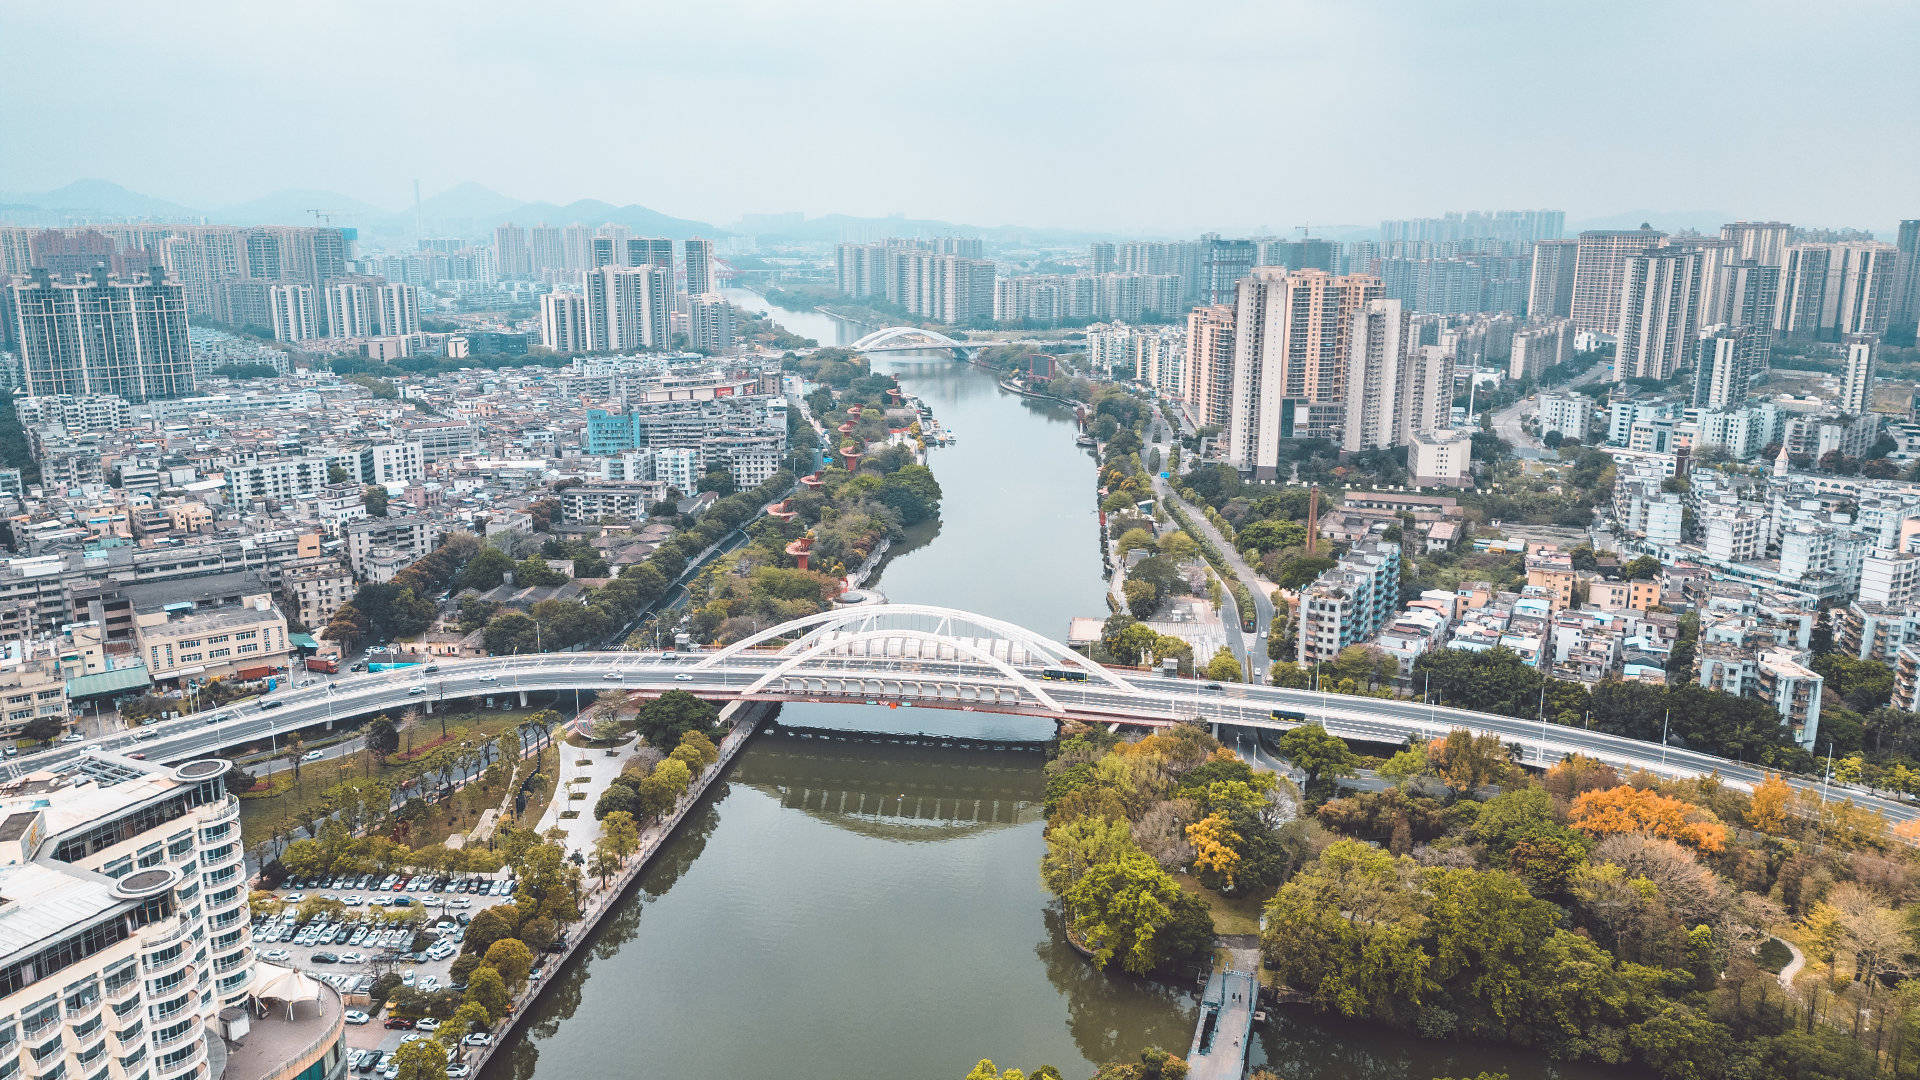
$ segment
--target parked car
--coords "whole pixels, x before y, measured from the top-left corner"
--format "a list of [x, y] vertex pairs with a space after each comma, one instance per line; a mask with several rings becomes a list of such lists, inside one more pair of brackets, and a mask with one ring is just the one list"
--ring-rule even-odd
[[414, 1028], [414, 1021], [406, 1018], [398, 1017], [389, 1017], [384, 1023], [384, 1028], [391, 1029], [410, 1030]]
[[[430, 1017], [425, 1017], [416, 1022], [415, 1027], [417, 1031], [430, 1032], [436, 1031], [440, 1023], [437, 1019]], [[430, 978], [422, 981], [420, 988], [425, 992], [431, 992], [438, 987], [436, 982]], [[427, 983], [435, 983], [428, 987]]]
[[352, 1025], [363, 1025], [369, 1023], [371, 1019], [370, 1014], [359, 1010], [350, 1010], [345, 1013], [344, 1017], [345, 1023]]

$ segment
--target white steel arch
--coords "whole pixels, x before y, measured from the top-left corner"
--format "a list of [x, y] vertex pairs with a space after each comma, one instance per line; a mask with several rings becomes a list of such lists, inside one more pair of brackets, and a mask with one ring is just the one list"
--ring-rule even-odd
[[[1046, 665], [1078, 669], [1116, 689], [1135, 693], [1137, 689], [1117, 674], [1063, 644], [1013, 623], [966, 611], [930, 605], [904, 604], [882, 604], [836, 609], [792, 620], [759, 632], [707, 655], [689, 669], [695, 671], [720, 665], [751, 648], [771, 640], [807, 633], [781, 651], [785, 656], [814, 649], [814, 638], [833, 638], [832, 644], [846, 644], [859, 634], [861, 640], [885, 640], [885, 632], [867, 636], [869, 631], [894, 629], [899, 637], [926, 641], [972, 655], [977, 646], [970, 651], [961, 648], [964, 639], [952, 632], [955, 625], [973, 627], [1017, 647]], [[932, 622], [932, 631], [921, 631], [914, 621]], [[841, 631], [843, 635], [835, 639], [832, 631]]]
[[991, 667], [1030, 694], [1048, 711], [1064, 714], [1065, 710], [1039, 683], [1004, 660], [964, 640], [947, 638], [930, 632], [895, 628], [862, 631], [839, 637], [819, 635], [809, 639], [813, 642], [801, 651], [789, 656], [743, 691], [741, 696], [748, 697], [758, 693], [777, 680], [792, 673], [810, 661], [846, 645], [874, 641], [918, 640], [940, 645]]
[[924, 337], [935, 343], [932, 347], [966, 348], [965, 343], [957, 341], [939, 332], [916, 327], [896, 326], [882, 329], [868, 334], [846, 347], [855, 350], [880, 348], [902, 338], [913, 337]]

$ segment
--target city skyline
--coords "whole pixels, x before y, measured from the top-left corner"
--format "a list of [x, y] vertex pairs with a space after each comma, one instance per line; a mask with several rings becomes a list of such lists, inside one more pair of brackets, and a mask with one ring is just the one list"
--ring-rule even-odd
[[[1374, 221], [1479, 206], [1566, 206], [1571, 223], [1635, 213], [1767, 216], [1884, 231], [1905, 214], [1889, 177], [1915, 173], [1920, 157], [1896, 104], [1920, 96], [1912, 69], [1897, 58], [1914, 16], [1889, 5], [1816, 14], [1785, 5], [1616, 6], [1590, 14], [1472, 6], [1437, 15], [1405, 4], [1362, 9], [1263, 8], [1191, 27], [1186, 35], [1146, 34], [1149, 9], [1061, 9], [1023, 15], [1029, 33], [1006, 40], [995, 12], [919, 11], [887, 19], [854, 4], [798, 12], [749, 4], [551, 17], [501, 10], [474, 20], [348, 6], [317, 15], [209, 4], [165, 15], [130, 7], [105, 20], [38, 8], [0, 14], [0, 34], [60, 46], [24, 49], [0, 81], [14, 107], [0, 117], [0, 143], [32, 150], [0, 162], [0, 192], [37, 192], [93, 176], [196, 207], [229, 205], [288, 188], [315, 189], [406, 212], [416, 177], [428, 194], [468, 182], [560, 203], [590, 196], [725, 225], [753, 213], [913, 215], [962, 223], [1174, 234]], [[577, 155], [507, 153], [513, 131], [538, 129], [563, 142], [601, 137], [589, 180]], [[1153, 153], [1156, 130], [1231, 148], [1232, 167], [1198, 171], [1185, 155]], [[655, 154], [659, 139], [605, 140], [604, 130], [639, 104], [682, 153]], [[301, 70], [265, 66], [291, 40], [344, 63]], [[1577, 80], [1565, 63], [1570, 43], [1610, 58], [1607, 79]], [[646, 42], [590, 65], [571, 62], [583, 29], [595, 40]], [[1793, 82], [1847, 85], [1856, 107], [1836, 112]], [[471, 104], [453, 111], [393, 108], [452, 90]], [[1284, 102], [1264, 122], [1272, 138], [1245, 137], [1258, 101]], [[772, 170], [723, 167], [742, 152], [789, 165]], [[981, 176], [1074, 177], [1073, 183], [981, 183]], [[1202, 79], [1210, 110], [1167, 84]], [[62, 57], [88, 55], [94, 77], [74, 80]], [[1673, 66], [1660, 42], [1687, 48], [1704, 62]], [[892, 72], [886, 94], [869, 90], [874, 65]], [[1306, 165], [1286, 147], [1315, 146]], [[1124, 154], [1128, 169], [1093, 168]], [[1790, 155], [1774, 132], [1796, 132]]]

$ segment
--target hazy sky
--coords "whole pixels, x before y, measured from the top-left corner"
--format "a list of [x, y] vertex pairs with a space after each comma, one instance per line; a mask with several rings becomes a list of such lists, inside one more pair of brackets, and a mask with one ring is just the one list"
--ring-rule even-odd
[[1631, 2], [1153, 2], [762, 0], [273, 3], [258, 0], [110, 3], [0, 5], [0, 191], [35, 191], [94, 176], [197, 207], [221, 206], [285, 188], [325, 188], [396, 209], [409, 204], [413, 177], [430, 194], [469, 179], [523, 199], [598, 198], [726, 224], [745, 211], [904, 213], [980, 225], [1021, 224], [1143, 231], [1355, 223], [1462, 208], [1559, 206], [1574, 220], [1647, 208], [1883, 228], [1920, 212], [1920, 7], [1911, 3]]

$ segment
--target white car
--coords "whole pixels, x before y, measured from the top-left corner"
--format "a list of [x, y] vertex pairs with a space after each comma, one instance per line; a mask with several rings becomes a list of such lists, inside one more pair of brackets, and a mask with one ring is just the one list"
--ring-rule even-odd
[[446, 906], [450, 908], [468, 908], [472, 906], [473, 901], [467, 897], [459, 897], [452, 900], [448, 901]]
[[[424, 993], [433, 993], [439, 989], [439, 980], [433, 976], [426, 976], [418, 981], [416, 988]], [[423, 1026], [430, 1021], [437, 1027], [437, 1021], [428, 1018], [415, 1026], [423, 1030], [434, 1030]]]
[[323, 750], [315, 749], [303, 754], [302, 761], [315, 761], [323, 759], [324, 755]]
[[371, 1019], [370, 1014], [359, 1010], [349, 1010], [344, 1015], [344, 1019], [347, 1024], [354, 1025], [363, 1025], [369, 1023]]
[[262, 958], [272, 962], [284, 962], [290, 959], [291, 955], [288, 950], [280, 949], [273, 949], [262, 954]]
[[[418, 1032], [432, 1032], [438, 1029], [439, 1022], [436, 1018], [426, 1017], [417, 1021], [415, 1027]], [[420, 988], [430, 992], [433, 987], [428, 987], [428, 983], [435, 982], [430, 978], [422, 981]]]
[[674, 679], [677, 681], [693, 681], [693, 675], [684, 672], [675, 674]]
[[62, 737], [62, 742], [70, 743], [83, 741], [85, 736], [78, 732], [70, 731]]
[[483, 1032], [477, 1032], [465, 1036], [462, 1040], [463, 1044], [469, 1046], [486, 1046], [491, 1044], [493, 1040], [490, 1034]]
[[303, 893], [297, 892], [286, 894], [283, 899], [285, 903], [292, 904], [298, 904], [305, 898]]
[[344, 964], [356, 964], [364, 962], [365, 958], [364, 954], [357, 952], [351, 952], [340, 955], [340, 962]]
[[404, 985], [413, 986], [415, 982], [415, 974], [411, 971], [401, 974], [401, 981]]

